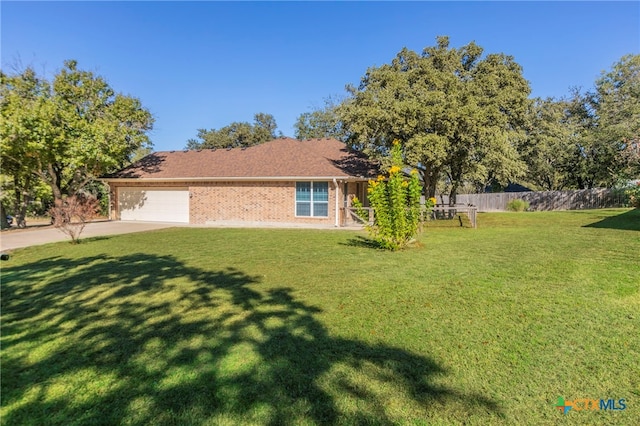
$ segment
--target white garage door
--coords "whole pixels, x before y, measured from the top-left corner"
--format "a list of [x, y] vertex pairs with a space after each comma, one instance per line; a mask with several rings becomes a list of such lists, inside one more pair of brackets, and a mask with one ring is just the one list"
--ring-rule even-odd
[[189, 223], [189, 191], [184, 188], [170, 188], [164, 189], [152, 188], [120, 188], [118, 192], [118, 199], [120, 215], [120, 219], [124, 221], [135, 221], [176, 222]]

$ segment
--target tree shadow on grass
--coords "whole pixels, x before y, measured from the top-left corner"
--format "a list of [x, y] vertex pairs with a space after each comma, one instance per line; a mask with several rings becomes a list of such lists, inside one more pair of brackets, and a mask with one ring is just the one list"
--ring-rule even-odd
[[97, 256], [71, 260], [57, 256], [24, 265], [3, 268], [2, 293], [2, 415], [4, 424], [151, 424], [236, 423], [283, 424], [301, 423], [324, 424], [391, 424], [411, 420], [421, 420], [451, 404], [462, 420], [471, 415], [502, 417], [502, 411], [490, 398], [437, 385], [434, 380], [448, 372], [433, 360], [400, 348], [332, 336], [316, 316], [322, 311], [295, 298], [291, 288], [262, 288], [261, 280], [235, 269], [207, 270], [186, 265], [174, 257], [134, 254], [121, 256]]
[[635, 209], [615, 216], [606, 217], [598, 222], [595, 222], [584, 227], [615, 229], [622, 230], [629, 230], [640, 231], [640, 209]]

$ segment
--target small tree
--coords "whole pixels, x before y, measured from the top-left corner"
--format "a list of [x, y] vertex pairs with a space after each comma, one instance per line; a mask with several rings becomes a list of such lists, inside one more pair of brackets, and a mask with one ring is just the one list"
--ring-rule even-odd
[[96, 217], [100, 209], [99, 201], [95, 197], [80, 194], [75, 196], [71, 196], [55, 201], [55, 205], [51, 208], [50, 213], [52, 216], [54, 226], [62, 232], [70, 237], [73, 244], [79, 243], [79, 237], [85, 227], [87, 222]]
[[[399, 142], [394, 140], [390, 157], [392, 165], [389, 170], [388, 177], [378, 176], [377, 180], [369, 181], [368, 191], [370, 204], [374, 211], [374, 224], [365, 226], [371, 237], [383, 248], [391, 250], [397, 250], [404, 247], [417, 235], [420, 221], [420, 204], [421, 186], [416, 169], [412, 170], [409, 179], [405, 179], [401, 171], [403, 163], [401, 149]], [[365, 217], [361, 202], [356, 198], [353, 202], [360, 215]]]

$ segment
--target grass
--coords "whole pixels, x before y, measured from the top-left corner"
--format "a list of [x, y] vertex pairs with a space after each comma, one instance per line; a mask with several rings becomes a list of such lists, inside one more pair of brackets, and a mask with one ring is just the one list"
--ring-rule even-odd
[[[640, 420], [640, 210], [622, 210], [481, 214], [478, 230], [447, 226], [447, 222], [431, 222], [414, 248], [394, 253], [372, 249], [364, 233], [340, 231], [175, 228], [160, 231], [89, 239], [78, 245], [60, 243], [18, 250], [2, 266], [1, 424], [136, 424], [639, 424]], [[571, 411], [565, 415], [554, 407], [558, 397], [626, 400], [626, 411]]]

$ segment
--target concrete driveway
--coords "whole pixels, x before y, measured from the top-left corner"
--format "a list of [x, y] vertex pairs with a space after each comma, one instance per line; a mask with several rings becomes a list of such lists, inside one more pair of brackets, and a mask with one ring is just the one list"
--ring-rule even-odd
[[[14, 249], [60, 241], [69, 241], [71, 239], [53, 226], [44, 226], [24, 229], [12, 228], [8, 230], [3, 230], [0, 234], [0, 250], [3, 252]], [[178, 226], [183, 224], [173, 223], [141, 222], [98, 221], [96, 222], [88, 223], [80, 236], [81, 239], [91, 237], [139, 232]]]

